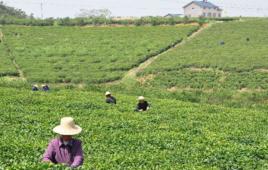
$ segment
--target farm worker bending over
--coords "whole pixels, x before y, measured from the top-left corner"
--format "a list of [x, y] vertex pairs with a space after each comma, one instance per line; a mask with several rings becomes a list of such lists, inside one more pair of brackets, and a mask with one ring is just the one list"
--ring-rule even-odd
[[112, 104], [116, 104], [116, 98], [112, 96], [112, 94], [111, 93], [107, 91], [105, 94], [106, 98], [106, 103]]
[[49, 144], [43, 156], [43, 162], [49, 162], [57, 164], [64, 164], [70, 167], [75, 168], [83, 164], [83, 154], [81, 141], [76, 139], [73, 139], [72, 136], [75, 135], [79, 134], [82, 130], [82, 128], [76, 125], [75, 124], [73, 118], [69, 117], [65, 117], [61, 119], [61, 121], [60, 125], [55, 127], [53, 130], [56, 133], [60, 135], [60, 137], [52, 140]]
[[38, 85], [36, 84], [32, 86], [32, 91], [38, 91], [39, 89]]
[[45, 85], [42, 85], [42, 90], [45, 91], [49, 91], [50, 90], [48, 85], [47, 84], [43, 84]]
[[148, 103], [143, 96], [139, 96], [141, 97], [138, 97], [138, 102], [137, 107], [135, 111], [140, 111], [140, 112], [149, 110], [149, 104]]

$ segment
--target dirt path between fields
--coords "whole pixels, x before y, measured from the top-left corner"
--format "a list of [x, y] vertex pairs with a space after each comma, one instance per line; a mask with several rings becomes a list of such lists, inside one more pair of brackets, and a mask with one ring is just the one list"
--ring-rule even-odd
[[174, 86], [172, 87], [167, 89], [167, 91], [174, 93], [175, 92], [179, 92], [190, 91], [188, 92], [202, 91], [204, 93], [213, 93], [214, 91], [214, 89], [213, 88], [203, 89], [196, 88], [186, 87], [178, 87]]
[[[26, 79], [23, 72], [20, 67], [17, 63], [15, 58], [14, 55], [13, 55], [11, 50], [8, 44], [5, 44], [5, 46], [7, 50], [7, 52], [11, 61], [19, 74], [19, 78], [23, 80], [24, 81], [26, 81]], [[4, 42], [4, 35], [2, 31], [0, 31], [0, 40], [3, 44]], [[10, 78], [13, 79], [15, 78]]]
[[262, 73], [268, 73], [268, 69], [264, 68], [260, 68], [262, 69], [255, 69], [255, 71]]
[[19, 72], [19, 77], [24, 81], [26, 81], [26, 79], [23, 72], [20, 68], [20, 67], [17, 63], [14, 57], [12, 61], [13, 63], [13, 64], [17, 70], [18, 74]]
[[185, 39], [178, 43], [174, 46], [161, 53], [150, 58], [144, 62], [139, 65], [139, 66], [132, 69], [128, 71], [125, 75], [122, 80], [123, 82], [126, 79], [133, 78], [135, 79], [138, 73], [141, 72], [150, 65], [157, 59], [162, 56], [162, 55], [167, 53], [175, 49], [189, 41], [197, 36], [206, 29], [212, 25], [210, 24], [205, 24], [202, 26], [195, 32], [191, 35], [189, 36]]
[[0, 33], [0, 43], [4, 42], [3, 41], [4, 36], [1, 30]]

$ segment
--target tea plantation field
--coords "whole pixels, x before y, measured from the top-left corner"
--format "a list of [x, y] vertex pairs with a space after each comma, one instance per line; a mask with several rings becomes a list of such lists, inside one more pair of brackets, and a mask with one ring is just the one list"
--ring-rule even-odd
[[[196, 169], [251, 169], [268, 170], [268, 140], [267, 132], [268, 128], [267, 111], [257, 111], [245, 109], [233, 109], [215, 106], [194, 104], [170, 100], [148, 99], [152, 105], [152, 109], [144, 113], [133, 112], [136, 102], [136, 97], [116, 94], [118, 101], [118, 106], [111, 106], [104, 103], [103, 93], [87, 91], [61, 90], [47, 93], [41, 92], [34, 93], [28, 90], [2, 87], [0, 91], [0, 133], [1, 137], [0, 144], [0, 169], [46, 169], [55, 167], [40, 162], [43, 153], [49, 141], [56, 136], [52, 132], [52, 128], [58, 124], [61, 117], [66, 116], [73, 116], [78, 124], [83, 128], [83, 133], [77, 137], [82, 140], [85, 154], [85, 163], [82, 169]], [[57, 166], [56, 169], [63, 169], [64, 167]]]
[[267, 51], [268, 47], [268, 19], [256, 19], [254, 20], [247, 20], [236, 22], [227, 22], [214, 24], [209, 28], [205, 30], [192, 40], [164, 54], [156, 60], [139, 75], [141, 80], [144, 80], [141, 85], [150, 88], [157, 88], [167, 92], [171, 92], [175, 96], [180, 99], [198, 102], [213, 103], [219, 104], [233, 100], [239, 105], [256, 103], [267, 104], [268, 96], [267, 89], [268, 91], [268, 55]]
[[[41, 163], [41, 159], [49, 141], [56, 136], [52, 131], [53, 127], [59, 124], [60, 118], [71, 115], [84, 130], [77, 138], [82, 139], [85, 158], [85, 162], [81, 169], [152, 169], [221, 170], [268, 170], [268, 164], [268, 62], [268, 19], [247, 19], [241, 21], [221, 22], [210, 22], [208, 27], [192, 25], [169, 26], [111, 27], [64, 27], [54, 26], [48, 27], [0, 26], [0, 31], [3, 35], [0, 45], [0, 170], [5, 169], [66, 169], [60, 165], [52, 165]], [[148, 112], [140, 113], [134, 111], [138, 95], [144, 95], [153, 106]], [[48, 83], [52, 89], [49, 93], [29, 91], [32, 83], [43, 83]], [[117, 98], [118, 104], [113, 106], [105, 103], [103, 94], [107, 90], [111, 90]], [[131, 71], [149, 58], [153, 59], [140, 70], [130, 76]]]
[[[188, 35], [197, 30], [199, 26], [189, 25], [183, 25], [179, 26], [161, 26], [151, 27], [147, 26], [139, 27], [34, 27], [12, 26], [3, 26], [1, 29], [4, 35], [4, 43], [0, 43], [0, 49], [6, 48], [0, 51], [0, 59], [6, 63], [10, 64], [9, 59], [15, 59], [21, 70], [29, 82], [71, 83], [100, 83], [120, 79], [126, 71], [136, 66], [153, 55], [157, 54], [179, 42]], [[0, 73], [4, 74], [12, 72], [14, 67], [9, 67], [6, 64], [4, 68], [0, 67]]]

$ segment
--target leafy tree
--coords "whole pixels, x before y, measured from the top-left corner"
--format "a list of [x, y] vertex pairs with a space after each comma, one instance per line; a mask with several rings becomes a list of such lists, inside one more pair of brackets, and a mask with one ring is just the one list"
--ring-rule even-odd
[[100, 17], [105, 18], [110, 18], [111, 16], [111, 11], [107, 9], [90, 9], [92, 10], [84, 9], [80, 9], [80, 13], [76, 16], [82, 18]]
[[12, 7], [6, 6], [1, 0], [0, 5], [0, 16], [1, 18], [5, 17], [9, 17], [12, 16], [10, 17], [22, 18], [26, 18], [27, 16], [25, 12], [20, 9], [17, 9]]

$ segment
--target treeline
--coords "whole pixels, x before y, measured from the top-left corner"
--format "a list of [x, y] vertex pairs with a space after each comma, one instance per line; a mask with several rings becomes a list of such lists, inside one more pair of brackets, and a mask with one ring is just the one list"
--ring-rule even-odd
[[162, 17], [144, 17], [137, 19], [116, 19], [104, 17], [96, 17], [74, 18], [56, 18], [38, 19], [33, 17], [33, 15], [27, 16], [25, 12], [19, 9], [7, 6], [2, 2], [0, 0], [0, 25], [13, 25], [36, 26], [81, 26], [92, 25], [96, 26], [101, 25], [134, 25], [138, 26], [143, 25], [154, 25], [152, 26], [161, 25], [174, 25], [183, 23], [187, 24], [188, 23], [197, 23], [201, 24], [206, 22], [209, 20], [214, 20], [231, 21], [236, 18], [228, 18], [210, 19], [202, 18], [172, 17], [168, 18]]
[[174, 25], [183, 23], [187, 23], [198, 22], [198, 20], [197, 19], [181, 18], [180, 17], [174, 18], [154, 17], [141, 17], [143, 18], [135, 19], [124, 19], [120, 20], [109, 18], [79, 18], [71, 19], [67, 18], [61, 19], [58, 20], [58, 25], [67, 26], [74, 26], [79, 25], [77, 26], [94, 25], [134, 25], [138, 26], [145, 25], [154, 25], [152, 26], [161, 25]]
[[50, 26], [54, 25], [55, 21], [54, 19], [41, 19], [27, 18], [23, 18], [7, 17], [0, 17], [0, 25], [16, 25], [33, 26]]
[[[103, 25], [133, 25], [137, 26], [146, 25], [154, 25], [152, 26], [161, 25], [170, 25], [193, 23], [199, 23], [201, 24], [206, 22], [211, 19], [199, 18], [189, 18], [185, 17], [183, 18], [179, 17], [175, 18], [155, 17], [144, 17], [137, 19], [128, 19], [118, 20], [110, 18], [93, 17], [89, 18], [60, 18], [56, 19], [52, 18], [44, 19], [24, 18], [4, 17], [0, 17], [0, 25], [15, 25], [36, 26], [81, 26], [92, 25], [96, 26]], [[235, 20], [235, 18], [221, 18], [219, 19], [214, 19], [212, 20], [217, 20], [228, 21]]]
[[110, 18], [95, 17], [87, 18], [60, 18], [56, 19], [52, 18], [45, 19], [23, 18], [4, 17], [0, 17], [0, 24], [3, 25], [15, 25], [36, 26], [79, 26], [94, 25], [98, 26], [99, 25], [134, 25], [138, 26], [143, 25], [172, 25], [184, 23], [202, 22], [204, 22], [199, 19], [179, 18], [175, 18], [153, 17], [144, 17], [137, 19], [128, 19], [118, 20]]
[[[184, 24], [191, 23], [198, 23], [202, 24], [208, 21], [208, 19], [204, 18], [170, 17], [171, 18], [161, 17], [143, 17], [136, 19], [115, 19], [107, 17], [89, 17], [67, 18], [69, 17], [63, 18], [54, 18], [40, 19], [34, 18], [32, 14], [28, 17], [25, 12], [19, 9], [16, 9], [12, 7], [7, 6], [2, 2], [0, 2], [0, 25], [13, 25], [36, 26], [81, 26], [92, 25], [96, 26], [101, 25], [134, 25], [138, 26], [145, 25], [154, 25], [152, 26], [161, 25], [174, 25], [184, 23]], [[220, 20], [227, 21], [234, 20], [234, 18], [220, 18]]]
[[1, 0], [0, 3], [0, 16], [1, 18], [10, 17], [22, 18], [26, 18], [27, 16], [25, 12], [19, 9], [16, 9], [12, 7], [6, 6]]

